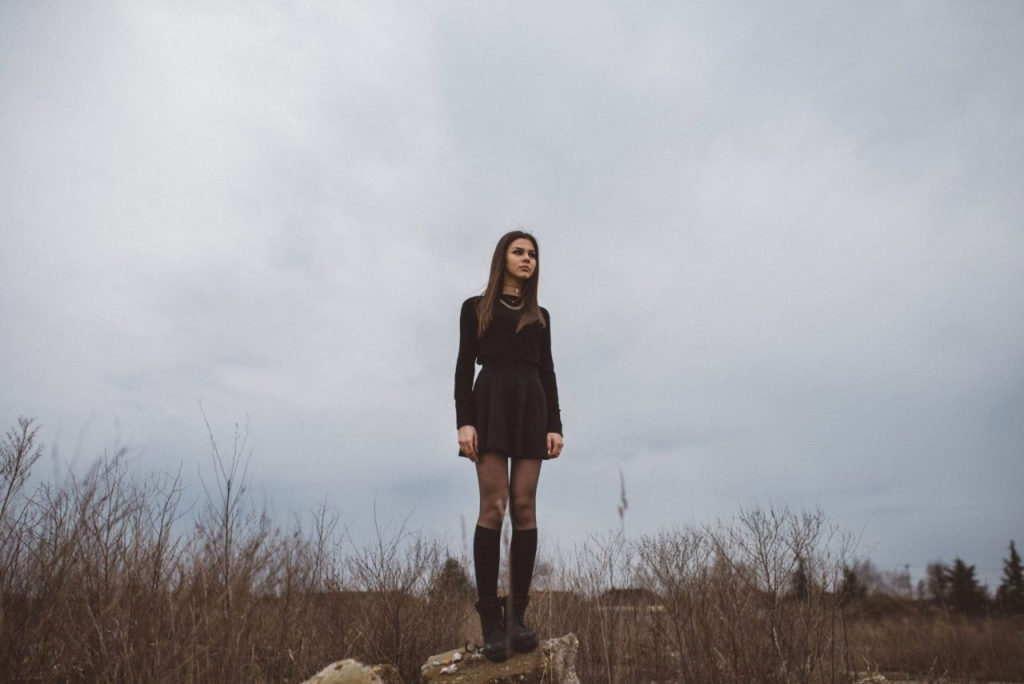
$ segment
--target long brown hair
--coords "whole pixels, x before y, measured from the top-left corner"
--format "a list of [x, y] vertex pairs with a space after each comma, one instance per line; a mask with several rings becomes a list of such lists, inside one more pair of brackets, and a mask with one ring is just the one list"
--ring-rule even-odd
[[540, 264], [539, 246], [535, 237], [529, 233], [521, 231], [510, 231], [500, 238], [493, 253], [488, 284], [477, 306], [478, 329], [477, 334], [481, 338], [492, 319], [493, 308], [501, 295], [506, 271], [506, 260], [509, 247], [514, 240], [524, 238], [532, 241], [536, 255], [536, 266], [530, 278], [524, 282], [521, 294], [524, 306], [516, 328], [516, 332], [533, 323], [537, 322], [544, 326], [546, 322], [538, 304], [538, 287]]

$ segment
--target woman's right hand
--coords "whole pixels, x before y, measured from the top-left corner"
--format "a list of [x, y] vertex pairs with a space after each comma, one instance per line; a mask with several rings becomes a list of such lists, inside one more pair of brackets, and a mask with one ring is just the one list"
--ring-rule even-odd
[[477, 431], [473, 425], [464, 425], [458, 429], [458, 442], [462, 453], [475, 463], [478, 463], [477, 444]]

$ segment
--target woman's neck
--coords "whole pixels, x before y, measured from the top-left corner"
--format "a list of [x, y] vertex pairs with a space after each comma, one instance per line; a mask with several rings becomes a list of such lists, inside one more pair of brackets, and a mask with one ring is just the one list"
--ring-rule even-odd
[[518, 283], [514, 282], [510, 282], [506, 280], [503, 285], [502, 294], [514, 296], [518, 297], [522, 295], [522, 286]]

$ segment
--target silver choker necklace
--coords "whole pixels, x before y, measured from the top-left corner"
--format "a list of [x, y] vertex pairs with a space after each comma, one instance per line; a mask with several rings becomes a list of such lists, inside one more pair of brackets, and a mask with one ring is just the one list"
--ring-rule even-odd
[[514, 311], [518, 311], [522, 309], [525, 304], [525, 300], [520, 300], [519, 305], [514, 305], [506, 301], [503, 297], [507, 295], [502, 295], [498, 301], [503, 305], [510, 310]]

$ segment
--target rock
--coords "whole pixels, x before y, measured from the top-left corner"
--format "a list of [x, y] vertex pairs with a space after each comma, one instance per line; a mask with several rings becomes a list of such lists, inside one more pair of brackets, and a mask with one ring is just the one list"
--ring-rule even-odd
[[353, 659], [346, 659], [331, 664], [302, 684], [402, 684], [397, 669], [390, 665], [377, 665], [367, 666]]
[[494, 663], [485, 659], [481, 653], [462, 648], [431, 656], [421, 668], [424, 682], [460, 684], [526, 684], [543, 682], [547, 684], [581, 684], [575, 672], [575, 660], [580, 641], [571, 633], [558, 638], [542, 641], [538, 648], [529, 653], [515, 654], [508, 660], [502, 663]]

